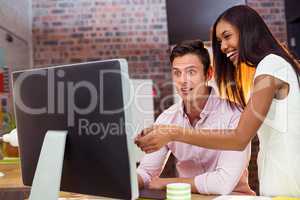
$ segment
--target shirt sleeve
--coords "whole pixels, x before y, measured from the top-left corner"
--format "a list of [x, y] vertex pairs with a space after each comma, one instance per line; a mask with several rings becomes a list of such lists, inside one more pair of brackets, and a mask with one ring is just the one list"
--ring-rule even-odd
[[197, 176], [194, 179], [195, 184], [197, 189], [199, 193], [210, 194], [230, 194], [234, 189], [237, 185], [248, 165], [251, 151], [250, 143], [245, 150], [241, 152], [239, 151], [222, 151], [220, 154], [217, 165], [215, 171], [208, 172]]
[[241, 109], [243, 108], [231, 108], [234, 109], [233, 112], [233, 113], [228, 125], [228, 129], [235, 129], [238, 125], [241, 115], [241, 111], [239, 109], [243, 110]]
[[[199, 193], [208, 194], [230, 194], [234, 190], [248, 166], [250, 158], [251, 152], [251, 144], [248, 144], [244, 151], [220, 151], [220, 153], [216, 168], [214, 171], [209, 172], [199, 175], [194, 178], [195, 185]], [[232, 129], [237, 127], [240, 118], [241, 112], [236, 108], [230, 112], [233, 112], [232, 116], [227, 128]]]
[[257, 66], [256, 71], [254, 77], [254, 79], [259, 76], [262, 75], [269, 75], [288, 83], [291, 78], [291, 73], [292, 67], [286, 60], [279, 56], [272, 54], [270, 54], [261, 60]]
[[168, 148], [166, 146], [157, 151], [149, 154], [146, 154], [143, 158], [137, 170], [138, 175], [140, 175], [143, 180], [145, 186], [147, 186], [153, 177], [159, 176], [161, 172], [164, 165], [164, 163], [167, 157], [168, 152]]
[[[153, 177], [159, 176], [164, 166], [165, 162], [168, 157], [168, 154], [169, 150], [167, 146], [168, 145], [166, 145], [159, 150], [149, 154], [146, 154], [142, 159], [138, 168], [137, 169], [137, 174], [140, 175], [143, 180], [145, 186], [148, 186], [149, 183]], [[154, 124], [167, 124], [165, 118], [164, 113], [162, 113], [157, 119]]]

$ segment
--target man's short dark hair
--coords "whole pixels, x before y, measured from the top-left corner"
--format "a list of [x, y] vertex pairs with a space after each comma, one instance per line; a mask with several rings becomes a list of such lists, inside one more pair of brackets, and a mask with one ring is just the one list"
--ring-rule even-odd
[[184, 41], [178, 44], [173, 48], [170, 57], [170, 59], [171, 65], [176, 57], [181, 57], [188, 54], [193, 54], [197, 56], [198, 56], [204, 67], [204, 73], [206, 74], [210, 65], [210, 59], [208, 50], [205, 48], [203, 42], [200, 40], [186, 40], [188, 41]]

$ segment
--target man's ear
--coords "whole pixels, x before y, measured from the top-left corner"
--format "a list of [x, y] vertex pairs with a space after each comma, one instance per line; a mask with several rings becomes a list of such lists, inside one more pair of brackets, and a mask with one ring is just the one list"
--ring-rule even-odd
[[213, 66], [209, 66], [209, 68], [207, 69], [206, 78], [207, 82], [208, 81], [212, 79], [214, 75], [214, 71], [212, 67]]

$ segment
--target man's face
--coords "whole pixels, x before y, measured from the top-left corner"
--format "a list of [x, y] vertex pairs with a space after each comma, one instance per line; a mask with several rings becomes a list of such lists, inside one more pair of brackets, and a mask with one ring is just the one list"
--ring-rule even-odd
[[206, 77], [204, 73], [204, 67], [201, 61], [197, 55], [193, 54], [187, 54], [185, 55], [180, 57], [176, 57], [173, 61], [172, 66], [172, 73], [174, 84], [175, 82], [176, 89], [179, 95], [180, 95], [184, 102], [195, 101], [195, 100], [204, 96], [207, 88], [206, 83]]

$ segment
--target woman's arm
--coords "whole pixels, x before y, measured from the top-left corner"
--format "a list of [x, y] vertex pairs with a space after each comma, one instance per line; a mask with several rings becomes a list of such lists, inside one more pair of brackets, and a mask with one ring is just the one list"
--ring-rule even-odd
[[158, 150], [165, 144], [171, 141], [177, 141], [199, 146], [206, 148], [226, 150], [244, 150], [247, 145], [256, 134], [259, 128], [264, 121], [276, 92], [284, 82], [269, 75], [260, 75], [255, 80], [252, 95], [244, 111], [241, 116], [239, 123], [236, 129], [226, 130], [213, 130], [193, 129], [189, 129], [173, 126], [163, 125], [165, 126], [155, 126], [144, 132], [145, 136], [136, 140], [136, 144], [144, 151], [148, 153]]

